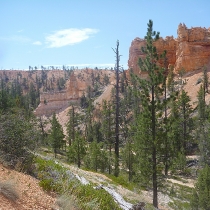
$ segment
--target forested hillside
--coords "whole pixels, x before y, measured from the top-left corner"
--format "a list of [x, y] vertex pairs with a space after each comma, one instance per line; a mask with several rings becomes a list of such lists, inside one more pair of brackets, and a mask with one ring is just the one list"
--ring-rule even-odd
[[[89, 84], [84, 90], [79, 100], [73, 103], [69, 102], [68, 109], [54, 112], [51, 116], [35, 116], [34, 111], [40, 103], [40, 93], [45, 92], [58, 92], [65, 89], [73, 70], [59, 70], [50, 71], [46, 70], [14, 71], [0, 71], [1, 84], [0, 91], [0, 157], [1, 162], [18, 170], [27, 172], [40, 180], [40, 185], [46, 190], [55, 192], [59, 195], [64, 195], [68, 191], [68, 196], [77, 197], [77, 209], [122, 209], [107, 195], [106, 186], [95, 189], [95, 183], [81, 187], [78, 183], [69, 181], [70, 173], [60, 166], [56, 165], [47, 159], [54, 158], [64, 163], [74, 164], [79, 168], [96, 172], [103, 173], [113, 181], [138, 194], [145, 191], [150, 192], [151, 198], [147, 205], [139, 200], [129, 200], [130, 204], [142, 203], [140, 208], [133, 205], [132, 209], [151, 209], [155, 208], [174, 209], [210, 209], [210, 201], [209, 197], [210, 189], [210, 110], [209, 101], [210, 97], [209, 76], [209, 69], [205, 66], [201, 69], [187, 74], [183, 68], [175, 75], [172, 67], [160, 66], [159, 59], [166, 63], [167, 51], [159, 55], [153, 43], [159, 39], [159, 33], [153, 30], [153, 22], [149, 21], [145, 38], [146, 46], [141, 49], [145, 57], [138, 60], [139, 67], [146, 77], [142, 77], [133, 73], [132, 69], [125, 71], [120, 67], [120, 57], [118, 40], [114, 53], [116, 57], [116, 67], [113, 71], [95, 69], [88, 73], [89, 77], [85, 77], [85, 71], [74, 70], [76, 77], [81, 81], [89, 79]], [[169, 197], [168, 202], [163, 205], [162, 195]], [[92, 195], [94, 199], [92, 206], [85, 205], [85, 202], [89, 203]], [[103, 193], [98, 193], [97, 189], [104, 189]], [[83, 202], [78, 201], [84, 195]]]

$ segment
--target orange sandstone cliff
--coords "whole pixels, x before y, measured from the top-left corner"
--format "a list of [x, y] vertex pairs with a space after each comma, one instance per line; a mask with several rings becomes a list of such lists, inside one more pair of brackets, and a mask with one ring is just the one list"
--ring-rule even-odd
[[[187, 28], [185, 24], [179, 24], [177, 32], [178, 35], [176, 40], [172, 37], [166, 37], [165, 39], [161, 38], [154, 43], [157, 49], [158, 53], [162, 53], [165, 49], [167, 52], [167, 61], [169, 65], [174, 67], [174, 72], [177, 73], [182, 69], [183, 69], [187, 72], [191, 71], [198, 70], [209, 64], [210, 60], [210, 28], [208, 29], [199, 27], [195, 27], [190, 29]], [[141, 52], [141, 48], [145, 46], [145, 39], [135, 38], [132, 42], [129, 51], [129, 58], [128, 63], [129, 69], [133, 69], [134, 73], [144, 76], [139, 67], [138, 64], [139, 57], [144, 58], [144, 54]], [[160, 64], [163, 65], [163, 64], [160, 60]]]
[[[81, 83], [74, 73], [72, 73], [69, 80], [67, 81], [65, 90], [60, 91], [42, 92], [40, 96], [40, 103], [38, 107], [36, 108], [35, 113], [38, 116], [44, 115], [48, 116], [52, 115], [53, 112], [59, 112], [67, 108], [70, 104], [75, 103], [77, 103], [79, 99], [82, 95], [85, 90], [86, 86], [79, 84]], [[88, 81], [84, 82], [85, 83]]]

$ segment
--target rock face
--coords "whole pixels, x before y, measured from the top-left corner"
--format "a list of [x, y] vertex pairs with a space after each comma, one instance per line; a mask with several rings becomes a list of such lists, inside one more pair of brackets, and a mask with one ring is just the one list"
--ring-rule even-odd
[[[183, 69], [187, 72], [196, 70], [200, 69], [209, 64], [210, 60], [210, 27], [209, 29], [198, 27], [193, 28], [189, 29], [183, 24], [179, 24], [177, 32], [178, 36], [176, 40], [172, 37], [166, 37], [165, 39], [161, 38], [154, 43], [157, 49], [158, 53], [162, 53], [165, 49], [167, 52], [167, 61], [169, 65], [174, 67], [174, 72], [177, 73], [182, 69]], [[128, 63], [129, 69], [133, 69], [133, 73], [139, 74], [144, 77], [145, 75], [143, 74], [138, 66], [138, 61], [139, 57], [143, 58], [144, 56], [141, 50], [141, 47], [145, 46], [145, 40], [139, 38], [135, 38], [132, 42], [129, 52], [129, 58]], [[159, 64], [163, 66], [163, 62], [161, 60]]]
[[176, 74], [180, 69], [184, 68], [186, 72], [187, 72], [200, 69], [204, 66], [208, 65], [208, 64], [210, 60], [210, 28], [208, 29], [197, 27], [189, 29], [184, 25], [186, 24], [180, 24], [178, 27], [177, 35], [178, 33], [177, 42], [176, 59], [175, 70]]
[[129, 51], [129, 58], [128, 63], [129, 69], [132, 69], [135, 74], [141, 74], [141, 71], [138, 65], [138, 63], [139, 57], [144, 58], [144, 54], [142, 53], [141, 48], [145, 46], [146, 43], [145, 40], [141, 39], [137, 37], [137, 38], [134, 39], [131, 44]]
[[[102, 87], [103, 81], [105, 74], [109, 79], [110, 85], [108, 86], [104, 89], [105, 95], [105, 99], [109, 98], [110, 92], [111, 92], [111, 88], [109, 87], [114, 87], [112, 83], [114, 79], [114, 72], [110, 70], [96, 70], [85, 68], [87, 69], [75, 70], [73, 73], [72, 72], [68, 81], [66, 81], [65, 88], [64, 90], [58, 91], [44, 92], [40, 94], [40, 103], [39, 105], [34, 112], [36, 116], [40, 116], [44, 115], [48, 117], [49, 116], [50, 116], [55, 112], [56, 114], [60, 113], [70, 106], [72, 104], [78, 104], [83, 94], [88, 95], [87, 90], [89, 86], [92, 91], [94, 85], [93, 83], [97, 81]], [[104, 98], [98, 97], [96, 101], [97, 102], [101, 102]], [[97, 88], [100, 89], [100, 87]]]
[[66, 89], [61, 91], [45, 92], [40, 95], [40, 103], [36, 110], [35, 109], [35, 114], [38, 116], [44, 115], [49, 116], [54, 112], [60, 111], [68, 107], [70, 103], [77, 103], [82, 94], [82, 90], [79, 89], [77, 78], [75, 77], [74, 73], [72, 73], [68, 82], [67, 81], [67, 85]]

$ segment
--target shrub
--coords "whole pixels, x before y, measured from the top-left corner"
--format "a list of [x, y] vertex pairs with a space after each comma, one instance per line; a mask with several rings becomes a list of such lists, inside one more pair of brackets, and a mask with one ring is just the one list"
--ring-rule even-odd
[[19, 198], [19, 195], [15, 188], [15, 186], [13, 182], [11, 181], [7, 181], [3, 182], [0, 182], [0, 193], [4, 195], [4, 197], [5, 197], [10, 200], [14, 202]]
[[33, 156], [31, 152], [35, 149], [39, 140], [39, 133], [36, 128], [36, 122], [32, 119], [26, 119], [22, 111], [13, 111], [0, 115], [0, 153], [1, 159], [9, 165], [15, 167], [18, 163], [18, 168], [21, 170], [27, 170], [27, 167], [29, 167], [33, 160]]
[[58, 206], [59, 206], [61, 210], [68, 210], [72, 209], [77, 208], [77, 204], [76, 204], [75, 200], [74, 200], [72, 195], [62, 194], [64, 195], [62, 195], [58, 198], [56, 202]]
[[72, 204], [70, 200], [68, 202], [66, 197], [74, 197], [77, 199], [79, 208], [85, 210], [95, 210], [93, 209], [108, 210], [113, 209], [118, 210], [120, 209], [113, 199], [111, 195], [103, 189], [98, 190], [94, 189], [92, 184], [83, 185], [74, 177], [70, 171], [60, 165], [56, 163], [52, 160], [44, 160], [40, 158], [36, 158], [35, 161], [35, 173], [40, 180], [40, 185], [46, 190], [52, 190], [56, 192], [61, 195], [63, 194], [66, 196], [62, 196], [58, 199], [58, 203], [63, 209], [67, 204], [67, 206]]

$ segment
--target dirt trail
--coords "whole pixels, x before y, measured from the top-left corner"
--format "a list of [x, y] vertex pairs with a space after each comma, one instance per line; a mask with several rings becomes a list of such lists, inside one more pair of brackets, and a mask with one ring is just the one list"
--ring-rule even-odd
[[191, 179], [187, 179], [186, 181], [188, 182], [184, 183], [184, 182], [173, 179], [167, 179], [167, 181], [178, 184], [189, 187], [194, 188], [195, 180]]

